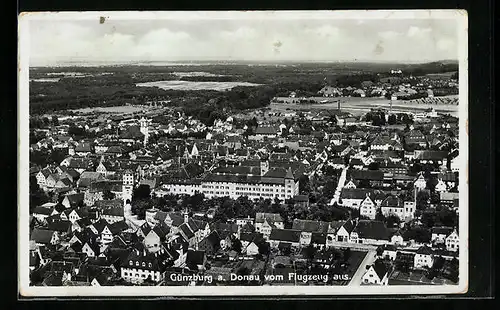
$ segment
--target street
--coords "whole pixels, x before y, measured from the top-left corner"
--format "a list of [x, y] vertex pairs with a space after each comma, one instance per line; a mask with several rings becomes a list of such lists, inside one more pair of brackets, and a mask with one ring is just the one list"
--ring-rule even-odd
[[356, 271], [348, 285], [349, 286], [359, 286], [361, 283], [361, 279], [364, 274], [366, 271], [366, 266], [373, 264], [376, 259], [376, 251], [368, 251], [365, 257], [361, 263], [357, 271]]
[[347, 168], [344, 168], [341, 173], [335, 193], [333, 198], [330, 203], [330, 205], [333, 205], [336, 201], [338, 204], [338, 202], [340, 198], [341, 191], [345, 184], [347, 171]]

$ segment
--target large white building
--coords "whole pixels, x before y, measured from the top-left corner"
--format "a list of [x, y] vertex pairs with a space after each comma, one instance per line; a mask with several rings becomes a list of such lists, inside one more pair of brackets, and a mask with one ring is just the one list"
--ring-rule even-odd
[[201, 179], [196, 181], [171, 181], [162, 186], [163, 193], [172, 194], [185, 194], [192, 195], [196, 193], [202, 193], [208, 198], [226, 196], [235, 199], [241, 196], [247, 196], [251, 199], [267, 198], [272, 199], [277, 198], [281, 200], [289, 199], [299, 194], [299, 181], [290, 168], [270, 168], [265, 163], [261, 168], [261, 174], [249, 174], [251, 173], [240, 174], [229, 171], [221, 172], [211, 172]]

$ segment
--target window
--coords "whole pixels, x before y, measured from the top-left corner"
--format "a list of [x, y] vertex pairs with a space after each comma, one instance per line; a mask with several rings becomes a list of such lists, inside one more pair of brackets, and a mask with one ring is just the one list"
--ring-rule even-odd
[[142, 267], [145, 267], [145, 262], [142, 262]]
[[137, 266], [139, 266], [139, 262], [137, 260], [136, 265]]

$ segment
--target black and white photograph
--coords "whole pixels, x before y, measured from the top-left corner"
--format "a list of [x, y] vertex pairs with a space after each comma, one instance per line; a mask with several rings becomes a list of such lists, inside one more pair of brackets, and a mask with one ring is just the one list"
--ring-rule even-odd
[[19, 291], [22, 296], [203, 296], [457, 294], [468, 292], [468, 191], [467, 12], [458, 10], [359, 11], [53, 12], [22, 13], [19, 17], [19, 239]]

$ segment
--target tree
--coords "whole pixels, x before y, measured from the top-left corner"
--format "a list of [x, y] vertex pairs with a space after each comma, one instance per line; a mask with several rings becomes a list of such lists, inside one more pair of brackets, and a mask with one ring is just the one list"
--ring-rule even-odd
[[265, 256], [269, 255], [270, 251], [270, 244], [267, 242], [260, 242], [258, 245], [258, 250], [261, 255]]
[[116, 195], [113, 193], [108, 189], [106, 189], [105, 191], [104, 189], [103, 195], [103, 199], [106, 200], [110, 200], [115, 199]]
[[391, 228], [398, 227], [401, 221], [399, 217], [391, 214], [387, 217], [386, 218], [386, 224], [388, 228]]
[[153, 206], [151, 200], [141, 199], [143, 200], [133, 200], [131, 206], [131, 208], [132, 214], [137, 215], [138, 219], [142, 220], [143, 219], [145, 218], [145, 212]]
[[49, 197], [46, 194], [39, 186], [36, 181], [36, 177], [31, 177], [29, 183], [29, 209], [31, 210], [38, 206], [39, 206], [49, 201]]
[[73, 124], [71, 124], [68, 130], [68, 134], [72, 136], [80, 137], [84, 137], [86, 133], [85, 128], [80, 127]]
[[348, 248], [343, 249], [342, 255], [343, 259], [344, 264], [345, 263], [350, 259], [351, 255], [351, 250], [348, 246]]
[[151, 197], [151, 191], [149, 185], [142, 184], [133, 190], [133, 193], [132, 200], [141, 200], [150, 199]]
[[316, 248], [311, 244], [308, 245], [308, 246], [303, 249], [303, 254], [305, 259], [310, 263], [313, 261], [316, 251]]
[[241, 241], [237, 238], [233, 238], [233, 240], [231, 242], [231, 249], [237, 252], [237, 253], [241, 253], [242, 249], [242, 245]]
[[373, 162], [369, 164], [368, 167], [369, 170], [379, 170], [380, 164], [379, 162]]
[[311, 191], [311, 186], [309, 177], [306, 175], [302, 175], [299, 179], [299, 190], [300, 194], [309, 194]]
[[375, 220], [378, 221], [384, 221], [384, 223], [386, 219], [385, 217], [382, 213], [380, 207], [376, 212]]
[[54, 126], [58, 126], [59, 124], [58, 117], [56, 115], [52, 115], [51, 122], [52, 120], [52, 125]]
[[418, 191], [416, 195], [416, 209], [421, 210], [423, 210], [422, 211], [427, 209], [429, 205], [429, 202], [430, 196], [428, 191], [422, 190], [424, 191]]
[[430, 232], [428, 228], [417, 227], [413, 227], [403, 232], [403, 238], [406, 240], [414, 240], [419, 243], [426, 243], [430, 242], [431, 238], [431, 236]]
[[396, 115], [394, 114], [390, 114], [388, 117], [388, 124], [390, 125], [392, 125], [396, 124], [397, 120]]
[[380, 246], [376, 249], [376, 253], [378, 257], [382, 257], [384, 250], [385, 249], [381, 246]]
[[334, 195], [336, 190], [337, 182], [333, 179], [332, 178], [328, 180], [324, 186], [322, 191], [323, 193], [323, 197], [324, 197], [328, 199], [332, 199]]

